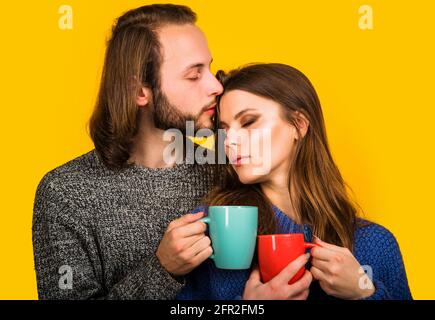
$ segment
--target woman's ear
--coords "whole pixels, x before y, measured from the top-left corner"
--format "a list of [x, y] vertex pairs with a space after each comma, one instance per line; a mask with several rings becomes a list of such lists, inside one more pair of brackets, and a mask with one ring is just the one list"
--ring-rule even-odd
[[136, 103], [139, 108], [143, 108], [147, 106], [150, 102], [152, 98], [152, 94], [150, 88], [148, 87], [140, 86], [137, 92], [136, 97]]
[[306, 118], [304, 114], [298, 111], [297, 110], [294, 114], [295, 119], [300, 135], [295, 139], [304, 138], [308, 130], [310, 124], [308, 119]]

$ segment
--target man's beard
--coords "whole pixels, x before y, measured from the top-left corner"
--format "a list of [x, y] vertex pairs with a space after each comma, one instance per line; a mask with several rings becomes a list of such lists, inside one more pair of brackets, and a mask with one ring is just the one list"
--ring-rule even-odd
[[155, 127], [162, 130], [177, 129], [184, 133], [186, 129], [187, 121], [193, 121], [194, 125], [194, 132], [202, 128], [201, 124], [198, 123], [198, 119], [202, 113], [202, 109], [199, 114], [195, 115], [190, 114], [181, 112], [175, 105], [171, 104], [165, 94], [159, 89], [153, 91], [153, 102], [152, 115]]

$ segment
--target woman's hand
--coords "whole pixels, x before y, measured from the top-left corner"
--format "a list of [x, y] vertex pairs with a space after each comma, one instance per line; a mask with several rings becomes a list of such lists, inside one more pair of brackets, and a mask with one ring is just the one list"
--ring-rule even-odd
[[374, 293], [375, 289], [371, 280], [365, 273], [359, 263], [349, 249], [324, 242], [316, 237], [314, 242], [321, 247], [315, 247], [311, 249], [312, 262], [312, 267], [310, 270], [314, 278], [319, 281], [321, 288], [329, 295], [344, 299], [360, 299], [368, 297]]
[[243, 296], [243, 300], [306, 300], [309, 293], [309, 287], [312, 281], [312, 276], [310, 272], [306, 271], [302, 278], [291, 285], [287, 284], [293, 277], [307, 262], [309, 258], [309, 254], [303, 254], [291, 263], [272, 279], [268, 283], [263, 284], [260, 279], [260, 272], [257, 266], [252, 272], [249, 279], [246, 284]]

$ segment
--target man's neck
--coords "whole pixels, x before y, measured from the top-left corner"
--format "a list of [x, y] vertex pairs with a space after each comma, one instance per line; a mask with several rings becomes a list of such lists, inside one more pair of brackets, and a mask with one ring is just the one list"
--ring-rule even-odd
[[150, 168], [166, 168], [175, 166], [175, 159], [169, 161], [169, 159], [164, 159], [164, 150], [172, 141], [164, 141], [163, 136], [165, 131], [160, 129], [156, 128], [150, 118], [142, 115], [139, 126], [138, 132], [134, 140], [133, 146], [129, 162], [132, 162], [140, 166]]

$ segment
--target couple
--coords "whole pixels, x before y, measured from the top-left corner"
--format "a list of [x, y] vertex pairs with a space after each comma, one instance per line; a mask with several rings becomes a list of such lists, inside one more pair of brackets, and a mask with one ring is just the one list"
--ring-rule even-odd
[[[188, 7], [175, 5], [150, 5], [131, 10], [117, 20], [108, 43], [98, 100], [90, 122], [90, 133], [96, 149], [53, 170], [44, 176], [36, 191], [33, 222], [33, 244], [39, 298], [44, 299], [280, 299], [332, 298], [351, 299], [412, 299], [399, 247], [392, 233], [379, 225], [357, 218], [355, 208], [347, 196], [345, 185], [329, 151], [320, 103], [310, 81], [298, 70], [282, 64], [263, 64], [251, 65], [226, 74], [219, 72], [218, 79], [209, 71], [212, 58], [204, 35], [196, 25], [196, 16]], [[306, 232], [307, 239], [312, 232], [320, 246], [311, 250], [311, 256], [302, 255], [268, 283], [261, 283], [257, 267], [247, 271], [217, 270], [208, 258], [212, 251], [205, 224], [198, 221], [204, 216], [208, 205], [232, 205], [255, 205], [259, 207], [259, 234]], [[193, 121], [196, 128], [220, 128], [226, 130], [225, 151], [234, 163], [215, 166], [164, 161], [164, 151], [170, 142], [163, 140], [165, 130], [174, 128], [184, 131], [187, 121]], [[252, 129], [267, 130], [271, 135], [271, 157], [256, 159], [254, 154], [242, 154], [243, 146], [258, 138]], [[297, 270], [308, 262], [309, 267], [303, 277], [291, 286], [287, 284]], [[369, 266], [372, 273], [365, 281], [365, 286], [360, 286], [360, 266]], [[261, 175], [255, 174], [256, 164], [269, 160], [269, 172]]]

